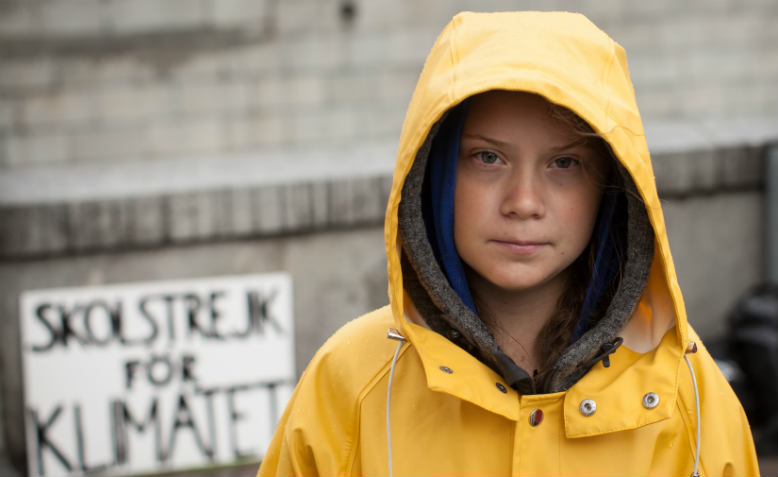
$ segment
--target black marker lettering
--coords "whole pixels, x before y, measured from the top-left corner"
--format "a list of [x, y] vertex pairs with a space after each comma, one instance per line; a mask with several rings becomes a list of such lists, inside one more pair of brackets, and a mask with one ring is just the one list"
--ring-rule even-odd
[[146, 366], [147, 366], [147, 378], [154, 386], [162, 386], [169, 383], [173, 375], [173, 365], [168, 355], [152, 355], [151, 359]]
[[140, 361], [136, 360], [125, 361], [125, 385], [126, 389], [130, 389], [132, 387], [132, 383], [136, 374], [137, 369], [140, 365]]
[[111, 418], [111, 438], [113, 446], [114, 460], [117, 465], [125, 464], [127, 460], [127, 441], [123, 431], [123, 412], [124, 406], [122, 402], [123, 401], [115, 400], [110, 402]]
[[51, 304], [45, 303], [38, 305], [35, 309], [35, 316], [46, 329], [49, 335], [48, 340], [45, 344], [33, 344], [31, 348], [33, 352], [42, 352], [51, 349], [56, 343], [58, 335], [57, 331], [45, 316], [52, 308]]
[[211, 320], [211, 328], [210, 332], [212, 337], [216, 339], [224, 339], [223, 335], [219, 333], [217, 323], [218, 320], [222, 318], [222, 315], [216, 307], [216, 302], [217, 298], [222, 298], [226, 294], [222, 291], [215, 292], [211, 292], [209, 296], [209, 313]]
[[173, 307], [174, 297], [170, 295], [164, 295], [162, 297], [166, 304], [167, 317], [168, 329], [168, 343], [170, 344], [174, 343], [176, 339], [175, 326], [175, 320], [174, 311]]
[[78, 313], [82, 312], [82, 307], [78, 305], [74, 306], [73, 309], [69, 310], [62, 305], [57, 307], [60, 314], [61, 326], [62, 324], [60, 338], [63, 347], [67, 347], [69, 339], [74, 338], [83, 346], [89, 343], [89, 340], [79, 335], [74, 329], [72, 325], [71, 320], [76, 317]]
[[[118, 330], [114, 327], [116, 323], [114, 319], [115, 310], [114, 312], [107, 303], [101, 300], [96, 300], [88, 304], [84, 309], [83, 315], [84, 327], [89, 341], [97, 345], [105, 346], [111, 342], [114, 336], [118, 335]], [[104, 320], [108, 329], [108, 333], [102, 339], [95, 334], [92, 318], [95, 315]]]
[[255, 331], [260, 334], [265, 334], [265, 325], [268, 324], [279, 334], [285, 333], [280, 325], [270, 314], [269, 309], [272, 302], [278, 293], [274, 290], [267, 295], [261, 295], [256, 291], [247, 292], [248, 315], [249, 319], [246, 330], [234, 335], [244, 337]]
[[175, 416], [169, 442], [168, 449], [169, 455], [172, 456], [174, 451], [175, 441], [178, 433], [181, 428], [189, 428], [201, 452], [211, 460], [214, 458], [213, 448], [205, 445], [195, 423], [188, 401], [185, 395], [181, 394], [178, 398], [178, 404], [174, 414]]
[[95, 466], [88, 465], [87, 462], [81, 412], [81, 405], [74, 405], [73, 407], [75, 426], [75, 432], [76, 444], [79, 467], [83, 472], [95, 472], [104, 470], [110, 467], [110, 464], [102, 464]]
[[147, 309], [147, 303], [150, 297], [143, 297], [138, 304], [138, 309], [142, 317], [146, 319], [149, 324], [151, 331], [148, 336], [148, 337], [143, 340], [143, 344], [149, 345], [154, 342], [158, 334], [158, 327], [157, 323], [155, 319], [150, 313]]
[[192, 293], [187, 293], [182, 296], [182, 299], [185, 304], [188, 327], [188, 337], [191, 338], [196, 331], [199, 335], [208, 337], [209, 335], [208, 331], [202, 329], [202, 328], [198, 321], [198, 316], [201, 306], [201, 302], [198, 296]]
[[155, 440], [157, 451], [157, 462], [164, 462], [168, 459], [169, 454], [162, 446], [161, 426], [158, 411], [158, 398], [154, 397], [149, 407], [146, 420], [139, 422], [131, 415], [126, 402], [118, 400], [113, 404], [121, 409], [115, 409], [114, 413], [121, 416], [117, 427], [119, 428], [117, 441], [122, 447], [117, 450], [117, 454], [124, 457], [125, 462], [128, 448], [127, 424], [132, 425], [137, 432], [145, 432], [146, 428], [153, 423]]
[[206, 403], [209, 437], [212, 444], [212, 453], [215, 454], [216, 450], [216, 431], [215, 414], [213, 402], [213, 395], [217, 390], [214, 388], [196, 391], [198, 394], [204, 396]]
[[253, 454], [242, 452], [239, 447], [237, 427], [237, 422], [244, 419], [244, 414], [237, 410], [235, 404], [235, 393], [249, 389], [249, 385], [231, 387], [226, 390], [226, 394], [228, 407], [229, 417], [230, 441], [233, 454], [236, 459], [242, 459], [250, 456]]
[[195, 356], [187, 354], [183, 354], [181, 361], [181, 377], [182, 381], [197, 381], [192, 370], [192, 367], [195, 362]]
[[35, 429], [38, 469], [39, 475], [46, 475], [43, 462], [43, 451], [46, 449], [50, 450], [56, 458], [68, 472], [72, 471], [73, 467], [69, 461], [55, 444], [51, 442], [47, 434], [50, 428], [59, 417], [63, 409], [59, 404], [48, 418], [45, 423], [41, 424], [37, 411], [33, 409], [29, 409], [29, 414], [32, 419]]

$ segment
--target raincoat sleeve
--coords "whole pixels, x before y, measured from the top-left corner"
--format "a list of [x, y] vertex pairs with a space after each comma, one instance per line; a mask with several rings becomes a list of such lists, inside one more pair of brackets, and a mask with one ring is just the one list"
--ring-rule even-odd
[[321, 351], [302, 376], [277, 427], [270, 445], [258, 471], [258, 476], [298, 476], [343, 475], [342, 467], [348, 453], [352, 416], [348, 411], [345, 396], [337, 400], [335, 382], [331, 376], [327, 365], [322, 365]]
[[287, 476], [318, 475], [310, 457], [306, 455], [305, 446], [294, 442], [294, 436], [286, 433], [300, 389], [299, 384], [289, 402], [286, 409], [279, 422], [272, 440], [258, 471], [258, 476]]
[[388, 306], [347, 323], [328, 340], [316, 354], [303, 374], [277, 427], [273, 438], [258, 472], [258, 476], [303, 476], [360, 474], [359, 462], [356, 456], [360, 432], [360, 403], [386, 374], [393, 350], [393, 342], [385, 338], [387, 328], [393, 324]]

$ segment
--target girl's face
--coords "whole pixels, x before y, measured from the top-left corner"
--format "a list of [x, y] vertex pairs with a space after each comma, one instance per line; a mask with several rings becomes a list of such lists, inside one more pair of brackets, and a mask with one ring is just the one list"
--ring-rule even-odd
[[454, 240], [460, 257], [475, 273], [468, 276], [470, 284], [476, 293], [495, 286], [501, 291], [563, 290], [566, 271], [588, 245], [601, 199], [601, 186], [595, 177], [601, 177], [605, 162], [564, 124], [550, 116], [549, 103], [538, 96], [522, 93], [492, 91], [470, 99], [462, 133], [456, 179], [455, 197]]

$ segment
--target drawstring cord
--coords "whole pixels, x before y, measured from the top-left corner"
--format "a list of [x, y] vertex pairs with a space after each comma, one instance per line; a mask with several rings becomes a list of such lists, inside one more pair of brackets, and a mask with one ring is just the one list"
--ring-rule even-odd
[[617, 349], [622, 345], [624, 341], [622, 337], [618, 337], [611, 343], [606, 343], [602, 345], [600, 354], [597, 355], [581, 364], [581, 367], [588, 368], [600, 361], [602, 361], [604, 367], [608, 368], [610, 365], [610, 355], [616, 352]]
[[687, 355], [684, 355], [686, 362], [691, 374], [693, 386], [694, 387], [696, 411], [696, 441], [695, 460], [693, 472], [690, 477], [700, 477], [699, 471], [700, 445], [701, 426], [700, 417], [700, 412], [699, 393], [695, 373]]
[[388, 469], [388, 473], [389, 477], [393, 477], [393, 463], [392, 450], [391, 427], [390, 415], [391, 407], [391, 394], [394, 372], [401, 348], [406, 339], [395, 330], [390, 328], [387, 333], [387, 338], [395, 340], [399, 342], [395, 351], [390, 370], [387, 394], [386, 417], [387, 441]]

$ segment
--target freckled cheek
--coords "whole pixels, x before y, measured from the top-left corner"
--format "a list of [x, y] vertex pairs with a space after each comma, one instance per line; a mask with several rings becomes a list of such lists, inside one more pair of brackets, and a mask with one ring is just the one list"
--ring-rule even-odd
[[596, 221], [600, 203], [600, 199], [599, 195], [592, 197], [590, 195], [582, 205], [579, 215], [582, 227], [584, 227], [588, 230], [587, 243], [593, 231]]
[[457, 182], [454, 200], [455, 222], [457, 219], [471, 222], [481, 216], [488, 202], [482, 190], [463, 181], [463, 183]]
[[567, 226], [583, 232], [580, 240], [588, 241], [595, 224], [596, 220], [599, 203], [599, 197], [595, 195], [579, 195], [577, 196], [568, 198], [560, 210], [564, 210], [564, 216], [562, 219]]
[[454, 203], [454, 233], [455, 245], [457, 244], [463, 235], [463, 233], [468, 231], [473, 226], [472, 221], [472, 215], [469, 209], [470, 204], [463, 197], [459, 190], [456, 191]]
[[473, 207], [473, 203], [464, 202], [459, 204], [455, 203], [454, 222], [454, 231], [456, 232], [467, 234], [480, 229], [480, 220], [483, 214], [479, 214], [477, 208]]

